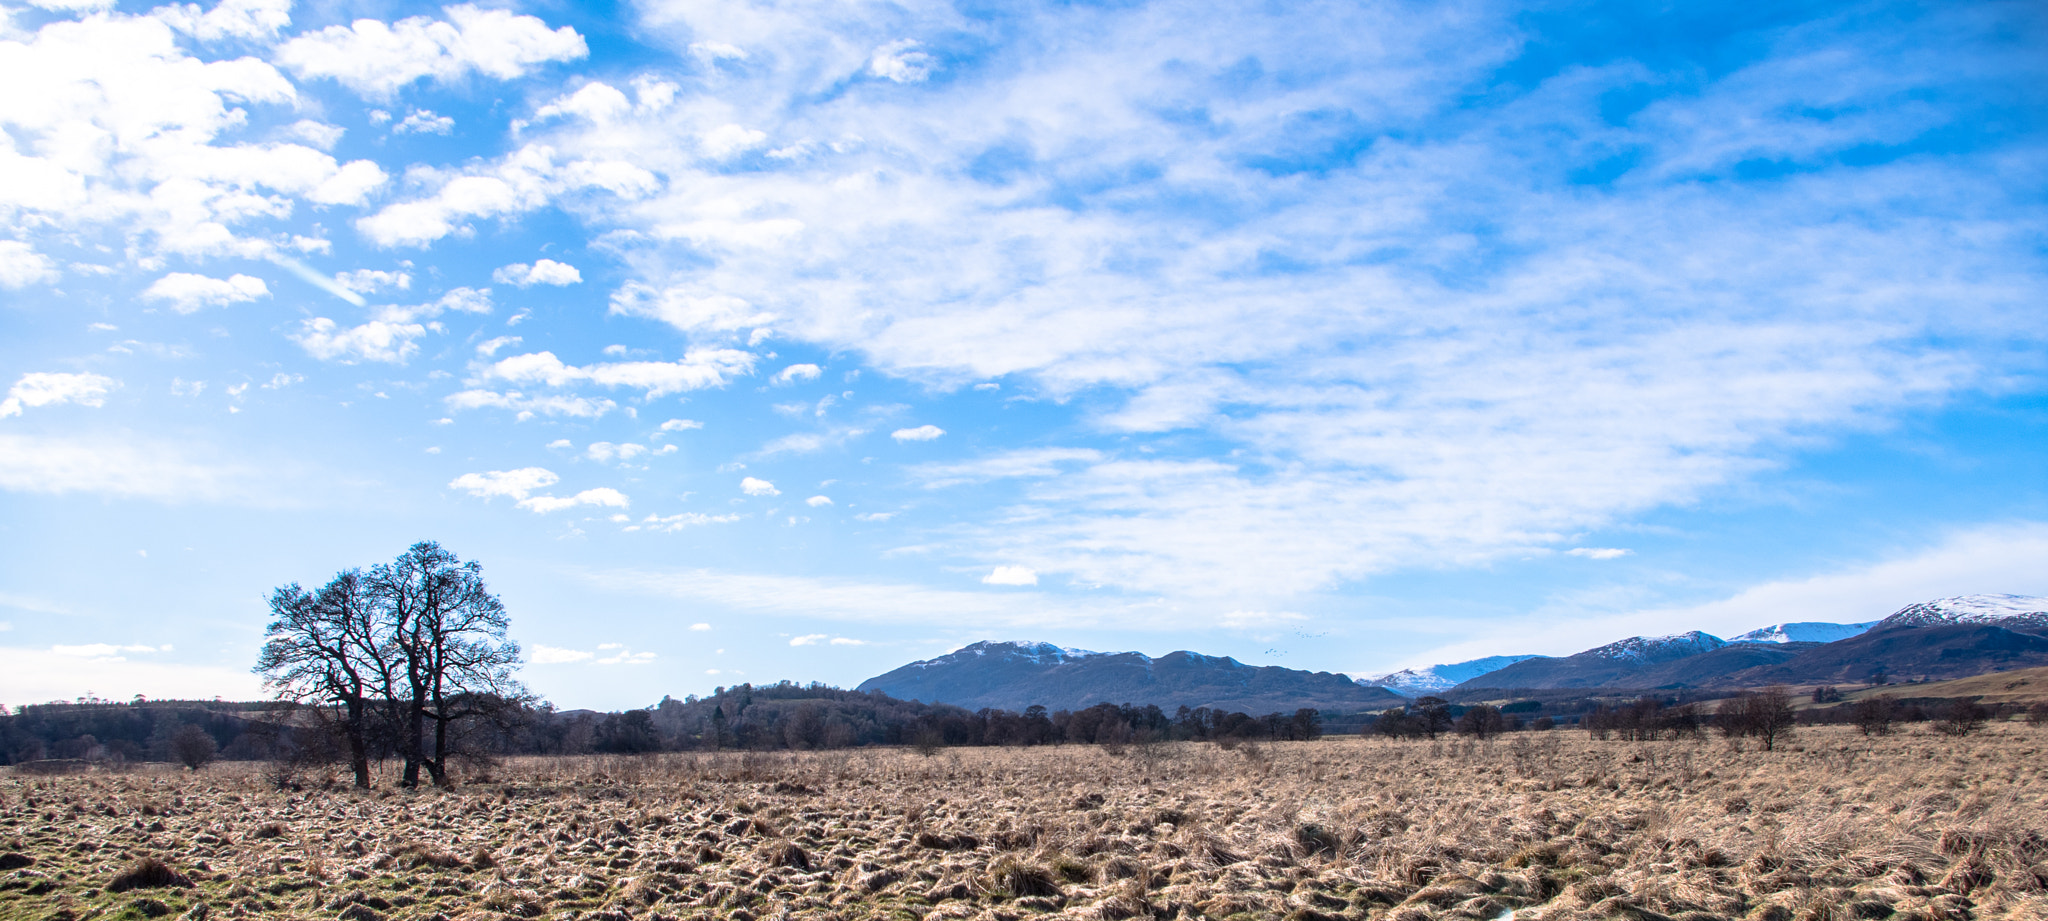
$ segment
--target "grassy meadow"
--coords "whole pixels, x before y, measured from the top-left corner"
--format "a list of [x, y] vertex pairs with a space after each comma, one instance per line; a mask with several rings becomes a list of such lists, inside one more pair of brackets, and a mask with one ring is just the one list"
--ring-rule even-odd
[[1777, 751], [1737, 750], [1723, 739], [1598, 743], [1577, 732], [1518, 733], [1487, 743], [1332, 739], [1304, 743], [1005, 749], [887, 750], [520, 759], [468, 770], [455, 791], [351, 790], [320, 770], [286, 780], [265, 764], [217, 764], [194, 774], [162, 767], [45, 777], [0, 774], [0, 919], [266, 918], [415, 919], [967, 919], [1085, 918], [1348, 919], [2028, 919], [2048, 919], [2048, 731], [2005, 722], [1960, 740], [1915, 727], [1878, 739], [1845, 727], [1804, 728]]

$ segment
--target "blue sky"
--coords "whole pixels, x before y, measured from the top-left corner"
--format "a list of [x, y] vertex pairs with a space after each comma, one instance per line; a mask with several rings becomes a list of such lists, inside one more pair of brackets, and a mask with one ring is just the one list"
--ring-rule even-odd
[[981, 638], [1030, 638], [1096, 649], [1181, 649], [1353, 675], [1499, 653], [1568, 653], [1632, 634], [1743, 630], [1785, 620], [1872, 620], [1910, 602], [1967, 591], [2048, 594], [2048, 285], [2048, 21], [2037, 4], [1846, 5], [1408, 4], [537, 3], [514, 6], [228, 0], [216, 6], [52, 0], [0, 7], [0, 469], [0, 703], [81, 696], [249, 696], [269, 588], [379, 562], [428, 537], [480, 562], [510, 610], [533, 688], [564, 706], [627, 707], [743, 681], [856, 681]]

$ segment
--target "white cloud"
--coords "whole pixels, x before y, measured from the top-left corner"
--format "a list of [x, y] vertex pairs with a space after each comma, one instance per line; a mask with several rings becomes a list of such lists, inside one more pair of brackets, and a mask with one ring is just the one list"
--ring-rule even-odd
[[615, 459], [627, 461], [648, 451], [644, 445], [629, 443], [616, 444], [601, 441], [590, 444], [586, 450], [586, 454], [590, 459], [601, 462], [608, 462]]
[[593, 81], [572, 94], [560, 97], [536, 110], [535, 121], [561, 117], [577, 117], [600, 123], [607, 122], [632, 109], [633, 105], [624, 93], [606, 83]]
[[529, 467], [512, 470], [462, 474], [449, 483], [450, 488], [463, 490], [479, 498], [506, 497], [518, 500], [526, 499], [533, 491], [551, 486], [559, 481], [559, 476], [544, 468]]
[[514, 336], [499, 336], [480, 343], [476, 346], [476, 355], [480, 358], [492, 358], [498, 350], [506, 347], [516, 345], [522, 342], [522, 337]]
[[408, 176], [434, 189], [424, 197], [395, 203], [356, 221], [356, 228], [380, 246], [424, 246], [450, 235], [468, 234], [472, 220], [516, 215], [543, 207], [557, 196], [580, 191], [605, 191], [625, 201], [653, 194], [661, 182], [650, 170], [618, 160], [581, 158], [563, 160], [552, 146], [526, 145], [494, 163], [477, 164], [454, 171], [415, 169]]
[[980, 580], [985, 584], [1017, 586], [1038, 584], [1038, 575], [1033, 569], [1021, 566], [998, 566]]
[[899, 442], [935, 440], [945, 434], [944, 430], [934, 425], [927, 424], [912, 428], [899, 429], [891, 433], [891, 437]]
[[767, 139], [767, 133], [735, 124], [726, 124], [706, 132], [700, 142], [700, 148], [707, 158], [714, 161], [726, 160], [764, 145]]
[[862, 646], [867, 645], [867, 641], [844, 637], [834, 637], [829, 641], [830, 645], [839, 646]]
[[1615, 559], [1632, 554], [1632, 550], [1621, 548], [1600, 548], [1578, 547], [1566, 551], [1569, 555], [1596, 560], [1608, 560]]
[[493, 280], [499, 283], [509, 284], [522, 288], [538, 285], [564, 286], [582, 282], [582, 276], [574, 266], [544, 258], [530, 265], [523, 263], [516, 263], [504, 266], [494, 271]]
[[543, 63], [581, 59], [589, 52], [583, 38], [567, 25], [551, 31], [541, 19], [500, 10], [486, 10], [468, 4], [446, 7], [446, 21], [417, 16], [389, 24], [373, 19], [359, 19], [349, 26], [335, 26], [296, 37], [277, 48], [277, 61], [303, 78], [329, 77], [368, 97], [388, 98], [405, 85], [425, 77], [448, 82], [474, 71], [499, 80], [514, 79]]
[[180, 314], [190, 314], [206, 307], [248, 302], [271, 295], [263, 279], [243, 274], [236, 274], [224, 280], [192, 273], [172, 272], [160, 278], [140, 294], [144, 300], [168, 302], [174, 311]]
[[1005, 478], [1041, 478], [1061, 475], [1064, 465], [1092, 464], [1105, 458], [1101, 452], [1091, 449], [1042, 448], [1014, 450], [962, 463], [916, 465], [909, 469], [913, 477], [922, 480], [927, 488], [938, 488]]
[[679, 513], [667, 516], [649, 515], [640, 522], [623, 528], [624, 531], [645, 531], [663, 533], [676, 533], [688, 528], [706, 525], [732, 523], [743, 517], [737, 514], [711, 515], [700, 513]]
[[[293, 0], [221, 0], [203, 14], [198, 3], [168, 4], [151, 10], [150, 15], [161, 19], [174, 28], [204, 41], [215, 41], [225, 38], [261, 39], [274, 35], [290, 23], [289, 11]], [[110, 2], [104, 4], [92, 3], [93, 8], [114, 5]]]
[[702, 421], [683, 419], [670, 419], [660, 425], [654, 437], [660, 437], [665, 433], [695, 430], [704, 428]]
[[689, 626], [689, 630], [700, 632], [712, 630], [712, 626], [708, 623], [695, 623]]
[[821, 374], [821, 369], [815, 364], [803, 363], [805, 364], [794, 364], [784, 368], [771, 377], [770, 382], [776, 385], [785, 385], [816, 380]]
[[635, 652], [615, 644], [607, 644], [615, 646], [615, 651], [610, 655], [597, 659], [594, 664], [603, 665], [640, 665], [651, 664], [658, 656], [653, 652]]
[[898, 513], [892, 512], [874, 512], [872, 513], [862, 513], [855, 516], [857, 520], [869, 522], [884, 522], [894, 517]]
[[10, 240], [0, 240], [0, 288], [19, 289], [29, 285], [56, 281], [59, 275], [55, 261], [34, 251], [27, 243]]
[[829, 497], [821, 495], [816, 495], [805, 500], [807, 505], [811, 507], [818, 507], [829, 506], [834, 503]]
[[484, 408], [508, 409], [517, 413], [519, 419], [524, 420], [538, 415], [565, 416], [579, 418], [597, 418], [616, 408], [617, 404], [611, 400], [557, 395], [528, 396], [519, 392], [498, 392], [479, 389], [468, 389], [450, 395], [443, 400], [451, 411], [457, 411]]
[[756, 478], [752, 476], [743, 478], [741, 485], [742, 492], [750, 496], [772, 496], [779, 495], [780, 491], [769, 481]]
[[359, 294], [368, 294], [388, 289], [409, 290], [413, 281], [410, 272], [364, 269], [334, 274], [333, 279], [336, 284], [349, 291]]
[[936, 67], [936, 59], [928, 53], [914, 50], [922, 46], [920, 42], [906, 39], [889, 43], [876, 49], [868, 64], [870, 74], [899, 83], [915, 83], [925, 81]]
[[595, 654], [591, 652], [551, 646], [543, 644], [533, 644], [527, 662], [537, 665], [570, 664], [589, 661], [595, 658]]
[[302, 321], [298, 332], [287, 335], [315, 359], [352, 364], [359, 361], [403, 363], [418, 351], [417, 339], [425, 335], [427, 329], [423, 324], [377, 320], [353, 327], [342, 328], [331, 318], [317, 317]]
[[453, 132], [455, 122], [452, 117], [439, 115], [429, 110], [417, 109], [391, 128], [392, 134], [423, 134], [448, 135]]
[[789, 646], [797, 647], [817, 645], [826, 641], [830, 638], [828, 634], [810, 634], [790, 638]]
[[270, 380], [261, 385], [264, 389], [279, 390], [305, 380], [304, 375], [282, 372], [278, 372], [272, 376]]
[[701, 292], [684, 285], [659, 289], [637, 282], [625, 284], [611, 296], [610, 307], [611, 313], [659, 320], [688, 332], [725, 332], [766, 325], [776, 320], [775, 315], [758, 309], [747, 301], [727, 294]]
[[549, 513], [582, 506], [625, 508], [629, 506], [628, 497], [613, 488], [600, 487], [581, 491], [569, 497], [535, 496], [519, 500], [516, 506], [540, 513]]
[[93, 373], [31, 372], [25, 374], [10, 387], [4, 400], [0, 402], [0, 418], [21, 415], [24, 409], [69, 403], [91, 407], [104, 406], [106, 393], [120, 384], [114, 379]]
[[669, 394], [722, 386], [734, 377], [750, 373], [756, 358], [751, 353], [730, 349], [700, 348], [689, 350], [682, 359], [674, 362], [622, 362], [574, 366], [565, 364], [551, 352], [523, 354], [500, 360], [482, 371], [484, 377], [523, 383], [541, 383], [555, 388], [587, 383], [607, 387], [621, 387], [642, 390], [649, 399]]
[[1164, 598], [1127, 599], [1056, 597], [1028, 591], [1006, 592], [938, 590], [920, 585], [738, 573], [698, 569], [644, 570], [617, 568], [569, 569], [595, 589], [701, 602], [770, 615], [823, 618], [862, 623], [919, 624], [951, 628], [998, 629], [1084, 629], [1111, 622], [1128, 629], [1154, 631], [1183, 631], [1217, 616]]
[[374, 314], [377, 320], [389, 323], [410, 323], [418, 320], [435, 318], [450, 310], [478, 315], [489, 314], [494, 309], [489, 288], [475, 289], [467, 287], [458, 287], [448, 291], [441, 297], [429, 303], [416, 305], [391, 305], [378, 308]]
[[53, 494], [84, 493], [110, 496], [152, 499], [165, 502], [222, 501], [243, 504], [271, 504], [272, 498], [260, 489], [258, 472], [234, 463], [211, 462], [193, 458], [182, 445], [111, 438], [64, 438], [0, 434], [0, 489], [18, 492]]

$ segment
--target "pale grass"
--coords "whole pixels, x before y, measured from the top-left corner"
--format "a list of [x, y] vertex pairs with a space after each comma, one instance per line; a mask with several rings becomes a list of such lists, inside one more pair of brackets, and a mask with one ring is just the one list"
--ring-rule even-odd
[[739, 753], [511, 760], [449, 792], [352, 791], [338, 787], [277, 793], [262, 770], [221, 765], [198, 775], [157, 772], [0, 780], [0, 851], [33, 856], [36, 865], [0, 876], [0, 918], [142, 916], [133, 896], [105, 892], [106, 881], [137, 858], [159, 857], [199, 885], [149, 895], [180, 913], [205, 902], [211, 917], [492, 918], [670, 919], [873, 918], [922, 919], [1126, 918], [1571, 919], [2048, 919], [2048, 733], [2003, 723], [1982, 736], [1957, 740], [1916, 732], [1871, 740], [1841, 728], [1805, 729], [1778, 752], [1737, 752], [1721, 741], [1598, 743], [1574, 733], [1526, 733], [1488, 744], [1343, 739], [1222, 749], [1208, 744], [1137, 745], [1120, 755], [1085, 747], [753, 754]]

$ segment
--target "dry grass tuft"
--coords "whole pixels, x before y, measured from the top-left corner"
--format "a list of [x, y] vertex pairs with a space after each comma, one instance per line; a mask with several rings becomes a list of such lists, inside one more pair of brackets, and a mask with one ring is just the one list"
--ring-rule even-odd
[[172, 868], [162, 860], [154, 857], [145, 857], [136, 860], [109, 881], [107, 888], [112, 892], [123, 892], [136, 889], [157, 888], [189, 888], [193, 886], [192, 881]]

